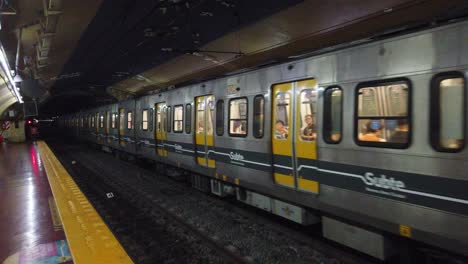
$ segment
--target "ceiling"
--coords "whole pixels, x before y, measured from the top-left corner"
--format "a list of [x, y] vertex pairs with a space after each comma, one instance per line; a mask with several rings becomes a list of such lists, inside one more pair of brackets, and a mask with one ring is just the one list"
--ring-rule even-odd
[[[112, 102], [155, 90], [220, 76], [266, 63], [275, 63], [322, 48], [359, 39], [385, 36], [397, 29], [404, 30], [467, 15], [468, 3], [464, 0], [338, 0], [330, 1], [308, 0], [150, 0], [145, 1], [123, 0], [86, 0], [74, 1], [42, 0], [46, 3], [59, 1], [60, 10], [50, 50], [44, 64], [33, 67], [33, 78], [48, 91], [37, 98], [42, 102], [41, 111], [47, 115], [74, 111], [81, 108]], [[39, 61], [34, 55], [37, 50], [38, 41], [37, 32], [41, 27], [37, 22], [44, 20], [44, 7], [39, 0], [8, 1], [17, 12], [15, 16], [1, 16], [2, 27], [9, 30], [0, 30], [0, 37], [6, 49], [11, 65], [15, 64], [17, 28], [23, 27], [21, 57], [30, 56]], [[20, 62], [20, 72], [27, 75], [28, 63]], [[54, 17], [54, 13], [49, 12], [49, 17]]]
[[[17, 73], [25, 80], [21, 86], [21, 92], [25, 101], [32, 100], [33, 95], [39, 101], [48, 97], [49, 93], [44, 91], [52, 86], [60, 76], [64, 65], [74, 51], [79, 40], [98, 10], [102, 0], [87, 0], [73, 1], [51, 0], [0, 0], [1, 23], [0, 38], [10, 65], [11, 70], [16, 68], [17, 45], [20, 41], [20, 48]], [[7, 104], [0, 103], [0, 110], [8, 108], [16, 100]], [[21, 37], [18, 36], [21, 28]]]

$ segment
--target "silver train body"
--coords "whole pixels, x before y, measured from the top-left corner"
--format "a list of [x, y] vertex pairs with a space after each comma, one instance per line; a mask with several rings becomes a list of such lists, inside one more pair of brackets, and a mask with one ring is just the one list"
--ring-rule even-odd
[[[77, 137], [117, 150], [178, 167], [210, 179], [213, 193], [221, 194], [231, 186], [239, 200], [302, 223], [322, 221], [325, 236], [383, 259], [390, 254], [388, 245], [392, 245], [393, 236], [403, 236], [468, 256], [468, 148], [446, 152], [438, 150], [431, 145], [431, 120], [435, 105], [431, 103], [434, 79], [441, 74], [455, 75], [463, 79], [463, 139], [468, 138], [467, 119], [468, 115], [466, 85], [468, 74], [468, 22], [458, 23], [344, 49], [179, 88], [62, 117], [60, 124]], [[318, 92], [315, 117], [317, 134], [316, 143], [316, 159], [313, 168], [313, 178], [318, 184], [318, 191], [304, 191], [278, 184], [273, 178], [274, 162], [272, 148], [274, 132], [272, 87], [276, 84], [291, 82], [313, 78]], [[356, 143], [357, 87], [364, 83], [401, 78], [410, 85], [408, 112], [410, 123], [409, 144], [403, 148], [392, 148], [361, 145]], [[213, 135], [214, 145], [204, 150], [215, 162], [215, 166], [202, 166], [197, 160], [197, 147], [195, 143], [196, 97], [212, 95], [215, 101], [224, 100], [223, 136]], [[338, 144], [329, 144], [324, 139], [324, 89], [338, 85], [343, 90], [342, 137]], [[154, 105], [163, 101], [168, 106], [184, 105], [184, 126], [183, 133], [167, 132], [164, 140], [156, 140], [155, 135], [157, 110]], [[231, 98], [247, 98], [247, 133], [245, 137], [229, 136], [229, 103]], [[254, 120], [253, 116], [254, 96], [263, 95], [265, 105], [263, 137], [258, 138], [253, 135]], [[132, 111], [133, 129], [126, 129], [119, 135], [119, 122], [129, 123], [127, 111]], [[147, 110], [147, 130], [142, 130], [143, 110]], [[118, 113], [120, 109], [125, 109], [125, 116], [117, 115], [113, 127], [111, 114]], [[191, 105], [190, 121], [186, 121], [186, 105]], [[100, 115], [104, 116], [103, 127], [98, 124]], [[213, 108], [215, 117], [219, 109]], [[167, 152], [157, 152], [157, 147]], [[190, 132], [185, 126], [189, 122]], [[93, 128], [90, 122], [97, 122]]]

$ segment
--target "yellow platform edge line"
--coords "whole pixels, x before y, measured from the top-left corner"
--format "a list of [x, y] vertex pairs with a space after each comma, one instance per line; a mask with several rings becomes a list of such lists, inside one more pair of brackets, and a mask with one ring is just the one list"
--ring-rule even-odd
[[63, 166], [56, 157], [44, 141], [37, 142], [39, 151], [58, 210], [69, 245], [70, 250], [75, 264], [112, 263], [134, 263], [113, 234], [90, 203], [88, 199], [83, 200], [84, 196], [80, 190], [79, 193], [71, 191], [79, 189], [74, 181]]

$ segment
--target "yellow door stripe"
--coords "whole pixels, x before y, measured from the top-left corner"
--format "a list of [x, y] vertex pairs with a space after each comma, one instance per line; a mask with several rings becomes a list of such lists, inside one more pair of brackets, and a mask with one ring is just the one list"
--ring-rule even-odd
[[274, 178], [276, 183], [279, 184], [284, 185], [290, 187], [294, 187], [294, 179], [291, 175], [287, 175], [276, 173], [274, 173]]
[[303, 178], [299, 178], [298, 181], [298, 188], [301, 190], [309, 191], [314, 193], [318, 193], [319, 191], [319, 183], [316, 181], [308, 180]]

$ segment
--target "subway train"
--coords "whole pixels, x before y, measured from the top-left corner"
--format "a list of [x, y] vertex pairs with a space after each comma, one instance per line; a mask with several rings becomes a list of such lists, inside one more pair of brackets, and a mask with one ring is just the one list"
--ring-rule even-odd
[[381, 259], [391, 257], [403, 241], [417, 241], [463, 255], [468, 256], [468, 171], [466, 82], [468, 75], [468, 21], [463, 21], [426, 29], [293, 59], [284, 63], [270, 65], [137, 98], [61, 116], [59, 126], [80, 139], [98, 144], [105, 149], [155, 161], [190, 174], [192, 186], [221, 196], [232, 195], [242, 202], [305, 225], [320, 223], [325, 237]]

